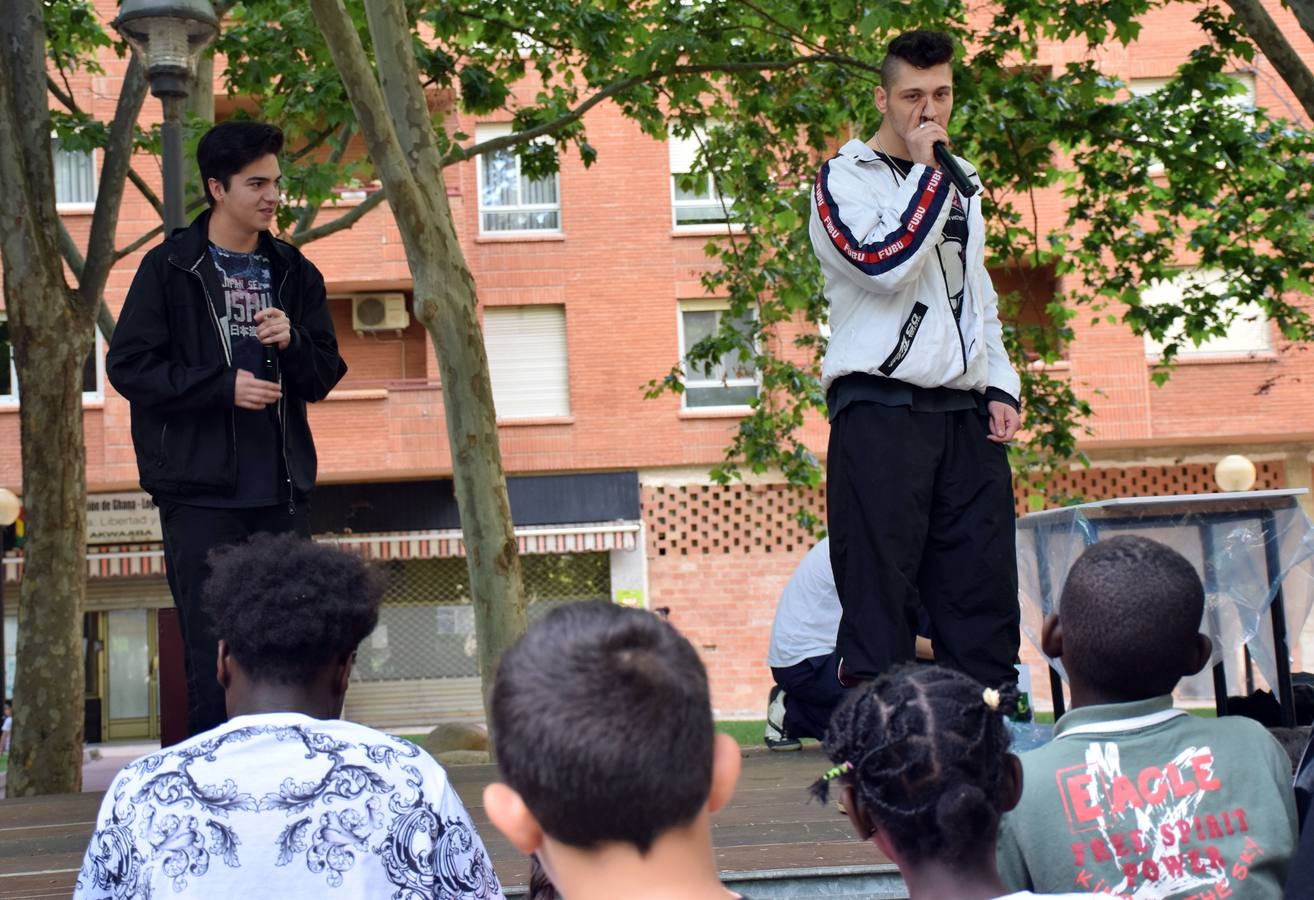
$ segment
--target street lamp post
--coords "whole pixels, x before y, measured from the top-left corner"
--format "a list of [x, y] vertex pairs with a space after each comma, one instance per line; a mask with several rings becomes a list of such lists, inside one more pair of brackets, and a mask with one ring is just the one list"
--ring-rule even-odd
[[[182, 137], [182, 110], [201, 54], [218, 33], [218, 21], [209, 0], [122, 0], [119, 16], [111, 23], [128, 43], [146, 70], [153, 94], [161, 99], [164, 114], [161, 129], [161, 146], [163, 167], [164, 231], [166, 237], [185, 225]], [[167, 746], [186, 738], [186, 697], [180, 651], [168, 667], [175, 684], [169, 693], [161, 692], [159, 705], [162, 743]], [[162, 620], [159, 629], [162, 647], [177, 647], [177, 628], [169, 628]], [[160, 682], [162, 688], [166, 679], [162, 675]]]
[[164, 224], [166, 237], [176, 229], [185, 226], [182, 138], [181, 119], [183, 106], [201, 53], [217, 34], [218, 22], [209, 0], [123, 0], [119, 16], [111, 23], [128, 43], [146, 68], [153, 96], [161, 98], [164, 116], [161, 131], [164, 191]]
[[2, 529], [6, 529], [16, 521], [21, 511], [21, 505], [18, 497], [8, 489], [0, 487], [0, 694], [5, 698], [9, 697], [7, 654], [5, 647], [4, 568], [3, 563], [6, 549], [6, 540]]

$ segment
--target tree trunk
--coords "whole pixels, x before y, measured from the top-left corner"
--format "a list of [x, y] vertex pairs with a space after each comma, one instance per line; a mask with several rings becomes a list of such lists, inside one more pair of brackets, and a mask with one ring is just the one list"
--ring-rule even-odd
[[1293, 12], [1299, 24], [1310, 39], [1314, 41], [1314, 0], [1287, 0], [1287, 4]]
[[[1314, 75], [1285, 37], [1260, 0], [1226, 0], [1242, 22], [1248, 35], [1271, 62], [1278, 74], [1291, 89], [1307, 115], [1314, 119]], [[1314, 3], [1293, 2], [1292, 6], [1306, 31], [1314, 38], [1314, 31], [1310, 31], [1314, 18]]]
[[29, 534], [19, 606], [18, 664], [15, 683], [13, 746], [7, 773], [10, 797], [81, 790], [83, 720], [82, 606], [85, 587], [85, 470], [81, 393], [81, 365], [92, 345], [95, 308], [66, 286], [59, 249], [45, 77], [45, 35], [41, 0], [15, 0], [0, 19], [0, 125], [7, 137], [0, 145], [0, 252], [4, 265], [3, 281], [21, 399], [23, 490]]
[[442, 163], [412, 53], [409, 23], [400, 0], [368, 0], [366, 7], [379, 73], [376, 78], [357, 33], [340, 0], [311, 0], [312, 10], [342, 78], [402, 236], [414, 284], [416, 315], [431, 335], [440, 367], [447, 434], [452, 456], [454, 485], [466, 548], [485, 702], [500, 654], [526, 628], [526, 605], [500, 450], [486, 354], [478, 319], [475, 286], [458, 241], [442, 173]]

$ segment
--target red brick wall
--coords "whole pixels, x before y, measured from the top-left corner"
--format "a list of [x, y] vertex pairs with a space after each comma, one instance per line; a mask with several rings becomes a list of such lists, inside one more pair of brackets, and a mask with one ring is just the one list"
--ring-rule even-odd
[[[824, 519], [825, 505], [822, 491], [798, 492], [781, 485], [730, 485], [661, 483], [655, 473], [642, 488], [641, 501], [648, 539], [649, 607], [669, 607], [671, 620], [699, 650], [708, 669], [715, 709], [722, 716], [756, 718], [765, 716], [765, 699], [772, 682], [765, 660], [775, 603], [793, 571], [815, 539], [798, 526], [793, 515], [803, 504]], [[1094, 500], [1131, 496], [1176, 495], [1212, 491], [1212, 465], [1196, 464], [1080, 468], [1059, 476], [1064, 490]], [[1043, 708], [1050, 708], [1049, 680], [1042, 656], [1023, 638], [1023, 658], [1031, 667], [1035, 699]], [[1288, 484], [1280, 461], [1259, 461], [1255, 489], [1281, 488]], [[1023, 508], [1023, 489], [1016, 489], [1019, 511]]]

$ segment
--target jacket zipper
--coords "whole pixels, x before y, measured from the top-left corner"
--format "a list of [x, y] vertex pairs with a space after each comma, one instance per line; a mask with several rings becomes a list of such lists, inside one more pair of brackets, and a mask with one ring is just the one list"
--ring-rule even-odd
[[[961, 314], [964, 307], [960, 306], [959, 313], [955, 314], [952, 303], [946, 291], [945, 297], [950, 319], [953, 323], [955, 331], [959, 339], [962, 368], [960, 375], [965, 374], [968, 368], [966, 346], [961, 330]], [[936, 259], [941, 269], [942, 279], [947, 288], [948, 280], [943, 261], [937, 248]], [[964, 291], [963, 306], [968, 302], [968, 271], [964, 264]]]
[[[961, 316], [968, 301], [974, 302], [971, 289], [971, 272], [969, 266], [969, 260], [965, 258], [963, 262], [963, 283], [964, 295], [958, 316], [954, 316], [955, 331], [958, 335], [962, 362], [962, 374], [966, 374], [968, 370], [967, 350], [961, 328]], [[971, 240], [970, 219], [970, 198], [963, 198], [963, 209], [965, 224], [968, 230], [968, 244]], [[964, 254], [967, 255], [967, 244], [964, 244]], [[953, 312], [951, 307], [951, 317]]]
[[[203, 277], [197, 270], [205, 258], [204, 251], [189, 268], [183, 266], [170, 255], [169, 259], [170, 263], [196, 277], [201, 287], [215, 332], [217, 340], [228, 366], [232, 367], [231, 349], [223, 333], [222, 327], [213, 302]], [[230, 406], [229, 411], [229, 431], [233, 461], [237, 461], [236, 431], [234, 407]]]
[[[284, 464], [285, 479], [288, 491], [288, 512], [290, 518], [295, 516], [294, 490], [286, 447], [286, 418], [284, 409], [285, 399], [285, 393], [282, 389], [283, 385], [282, 369], [280, 365], [278, 372], [278, 383], [280, 387], [280, 395], [277, 407], [280, 429], [280, 448]], [[282, 295], [289, 272], [285, 269], [275, 296], [275, 301], [285, 313], [285, 306], [282, 302]]]

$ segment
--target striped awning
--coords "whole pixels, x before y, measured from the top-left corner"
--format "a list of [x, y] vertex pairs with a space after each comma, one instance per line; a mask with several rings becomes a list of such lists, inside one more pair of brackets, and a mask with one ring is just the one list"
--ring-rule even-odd
[[[559, 526], [520, 527], [514, 530], [520, 554], [551, 554], [635, 549], [640, 545], [641, 523], [636, 520]], [[316, 540], [337, 545], [371, 560], [397, 560], [465, 556], [465, 544], [460, 530], [373, 533], [361, 535], [318, 535]], [[89, 550], [87, 556], [87, 571], [90, 578], [164, 576], [163, 548], [159, 543], [126, 545], [101, 545]], [[9, 582], [20, 581], [25, 561], [21, 551], [12, 551], [4, 560], [4, 579]]]

